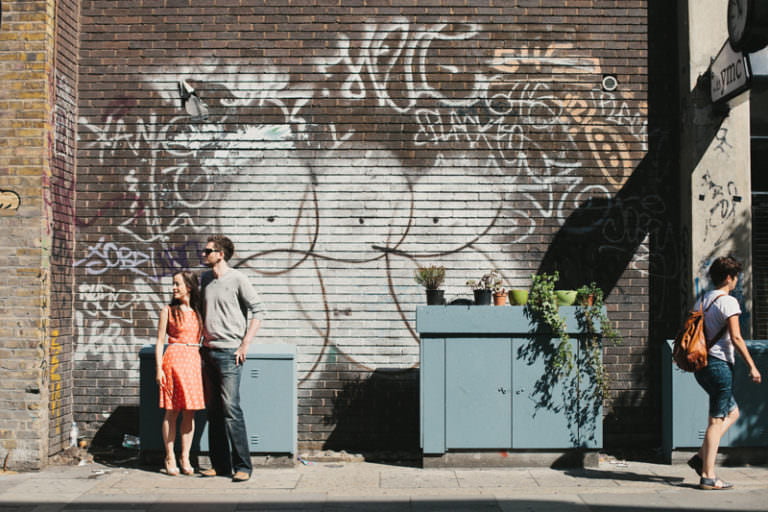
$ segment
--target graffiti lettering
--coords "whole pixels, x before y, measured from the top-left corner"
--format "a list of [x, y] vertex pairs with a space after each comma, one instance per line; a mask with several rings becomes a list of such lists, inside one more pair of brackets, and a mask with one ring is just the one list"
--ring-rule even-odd
[[88, 248], [88, 253], [85, 258], [79, 260], [74, 263], [75, 266], [83, 265], [86, 269], [86, 272], [91, 275], [99, 275], [111, 269], [116, 269], [129, 270], [144, 276], [149, 275], [140, 268], [151, 260], [150, 255], [133, 249], [128, 247], [120, 247], [111, 242], [104, 243], [104, 238], [101, 238], [97, 244]]
[[78, 287], [78, 298], [83, 304], [82, 312], [91, 317], [116, 319], [131, 324], [133, 323], [132, 305], [134, 301], [132, 291], [124, 289], [119, 290], [111, 286], [101, 283], [94, 284], [80, 284]]
[[21, 204], [21, 200], [19, 196], [16, 192], [9, 190], [0, 190], [0, 215], [10, 215], [15, 214]]
[[734, 181], [730, 180], [723, 185], [716, 183], [711, 173], [708, 171], [701, 177], [699, 198], [707, 203], [706, 207], [709, 214], [705, 224], [705, 241], [713, 243], [715, 247], [721, 244], [729, 232], [723, 229], [736, 217], [737, 202], [733, 199], [740, 194]]
[[[463, 31], [453, 33], [446, 31], [447, 23], [430, 26], [412, 26], [406, 19], [398, 18], [389, 23], [381, 24], [370, 22], [365, 25], [365, 32], [355, 57], [350, 36], [342, 34], [337, 41], [337, 56], [317, 61], [319, 70], [327, 75], [333, 74], [335, 66], [341, 66], [347, 76], [341, 88], [342, 97], [349, 100], [362, 100], [368, 96], [366, 82], [370, 84], [379, 105], [388, 107], [400, 113], [409, 112], [421, 97], [436, 98], [446, 105], [455, 106], [468, 105], [475, 101], [477, 94], [485, 85], [470, 77], [475, 82], [468, 87], [457, 88], [469, 92], [462, 98], [452, 99], [449, 92], [439, 90], [430, 84], [428, 77], [431, 71], [439, 74], [449, 81], [453, 78], [464, 80], [464, 76], [459, 68], [430, 64], [430, 47], [434, 41], [448, 42], [468, 40], [479, 34], [479, 27], [473, 24], [466, 24], [461, 27]], [[398, 90], [404, 85], [405, 91]]]

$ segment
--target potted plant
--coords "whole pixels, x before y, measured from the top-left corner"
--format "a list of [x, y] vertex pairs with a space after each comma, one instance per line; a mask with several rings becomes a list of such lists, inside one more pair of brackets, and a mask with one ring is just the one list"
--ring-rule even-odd
[[565, 306], [569, 306], [575, 304], [578, 296], [578, 290], [555, 290], [556, 298], [557, 296], [558, 305]]
[[507, 301], [507, 290], [500, 283], [493, 288], [493, 300], [495, 306], [501, 306], [506, 305]]
[[445, 303], [444, 296], [444, 291], [439, 287], [443, 284], [445, 277], [445, 267], [432, 265], [427, 267], [418, 267], [415, 272], [415, 281], [426, 289], [427, 305], [441, 305]]
[[602, 301], [603, 294], [602, 290], [597, 286], [595, 282], [593, 282], [589, 285], [584, 285], [577, 289], [577, 301], [579, 306], [591, 306], [594, 304], [595, 298], [599, 295]]
[[595, 320], [597, 320], [602, 338], [610, 341], [615, 344], [621, 343], [621, 338], [608, 317], [605, 307], [604, 296], [604, 292], [594, 281], [588, 285], [584, 285], [577, 290], [578, 298], [578, 309], [584, 317], [586, 330], [590, 333], [597, 333]]
[[510, 302], [516, 305], [522, 306], [526, 305], [528, 300], [529, 290], [525, 289], [510, 289], [509, 294]]
[[490, 305], [491, 301], [492, 293], [494, 289], [501, 286], [502, 281], [500, 276], [496, 270], [492, 270], [481, 277], [479, 281], [470, 280], [465, 283], [473, 290], [475, 303], [477, 305]]
[[578, 289], [578, 298], [577, 317], [582, 328], [587, 333], [585, 350], [587, 367], [592, 374], [596, 384], [595, 390], [601, 398], [607, 390], [607, 375], [603, 366], [601, 357], [602, 352], [601, 339], [607, 340], [614, 344], [620, 344], [621, 338], [607, 315], [604, 302], [604, 291], [593, 282]]
[[555, 371], [561, 375], [568, 375], [574, 367], [575, 360], [566, 329], [566, 320], [559, 314], [557, 294], [554, 287], [559, 279], [559, 272], [555, 270], [553, 274], [544, 273], [532, 275], [532, 284], [528, 295], [527, 308], [537, 320], [547, 326], [559, 340], [556, 353], [552, 361]]

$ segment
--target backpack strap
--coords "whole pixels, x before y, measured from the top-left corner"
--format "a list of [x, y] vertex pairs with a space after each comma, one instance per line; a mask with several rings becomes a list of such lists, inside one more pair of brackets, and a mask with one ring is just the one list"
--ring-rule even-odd
[[[720, 339], [725, 332], [728, 326], [727, 319], [725, 324], [711, 341], [705, 337], [705, 341], [708, 350], [718, 339]], [[728, 294], [720, 294], [708, 305], [706, 309], [703, 310], [705, 314], [714, 304], [717, 300]]]

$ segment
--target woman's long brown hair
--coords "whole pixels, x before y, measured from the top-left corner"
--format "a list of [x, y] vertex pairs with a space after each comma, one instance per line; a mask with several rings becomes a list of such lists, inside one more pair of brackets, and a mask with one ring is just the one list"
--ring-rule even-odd
[[[198, 322], [200, 332], [202, 332], [202, 301], [198, 278], [196, 274], [187, 270], [174, 273], [173, 278], [180, 274], [189, 292], [189, 305], [195, 312]], [[179, 322], [181, 318], [181, 302], [173, 297], [170, 304], [172, 314], [175, 321]]]

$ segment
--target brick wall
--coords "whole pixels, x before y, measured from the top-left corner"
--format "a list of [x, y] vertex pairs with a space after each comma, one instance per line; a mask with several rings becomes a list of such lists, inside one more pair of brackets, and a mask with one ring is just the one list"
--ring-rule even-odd
[[55, 24], [55, 57], [52, 75], [49, 79], [52, 106], [50, 123], [52, 144], [50, 149], [51, 175], [49, 180], [44, 180], [47, 190], [50, 238], [50, 281], [51, 285], [50, 314], [49, 385], [50, 389], [49, 454], [55, 454], [69, 445], [69, 437], [72, 419], [72, 369], [74, 341], [73, 324], [74, 271], [73, 260], [75, 229], [75, 175], [76, 164], [75, 153], [77, 113], [77, 67], [79, 36], [79, 0], [56, 3]]
[[[302, 448], [413, 449], [418, 446], [417, 364], [419, 347], [413, 312], [425, 299], [411, 275], [418, 264], [446, 265], [448, 300], [471, 295], [464, 283], [496, 267], [511, 287], [528, 287], [533, 271], [559, 269], [563, 274], [562, 286], [575, 287], [595, 279], [610, 292], [609, 307], [625, 340], [621, 347], [606, 347], [605, 358], [612, 381], [608, 403], [607, 444], [654, 439], [656, 422], [648, 397], [649, 237], [666, 230], [658, 188], [639, 169], [647, 152], [647, 2], [523, 0], [505, 3], [469, 0], [359, 2], [214, 0], [209, 3], [95, 0], [83, 3], [78, 122], [77, 234], [75, 256], [75, 415], [93, 436], [106, 421], [138, 405], [138, 348], [154, 341], [158, 311], [170, 298], [170, 275], [178, 268], [200, 268], [197, 252], [210, 232], [225, 232], [238, 245], [234, 262], [249, 273], [270, 311], [258, 340], [299, 346], [299, 440]], [[177, 85], [184, 80], [197, 92], [182, 106]], [[620, 86], [611, 92], [600, 87], [605, 75], [615, 75]]]
[[46, 221], [48, 208], [44, 200], [43, 183], [51, 174], [47, 157], [49, 148], [50, 93], [48, 79], [52, 58], [53, 0], [3, 1], [0, 55], [0, 141], [0, 236], [5, 256], [0, 264], [3, 280], [0, 284], [0, 395], [0, 460], [10, 468], [33, 468], [44, 464], [47, 451], [47, 410], [48, 396], [46, 364], [48, 347], [51, 274], [47, 261], [51, 237], [50, 226]]

